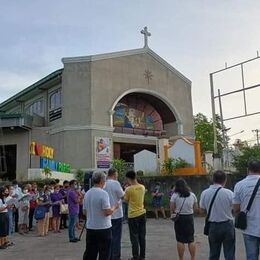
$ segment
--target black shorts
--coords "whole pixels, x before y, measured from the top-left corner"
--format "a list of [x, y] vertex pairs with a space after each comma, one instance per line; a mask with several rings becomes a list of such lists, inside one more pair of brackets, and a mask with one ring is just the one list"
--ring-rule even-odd
[[180, 215], [178, 220], [174, 223], [174, 227], [176, 236], [176, 240], [181, 243], [190, 243], [194, 242], [194, 219], [193, 214], [189, 215]]
[[0, 237], [4, 237], [8, 236], [9, 230], [9, 219], [8, 214], [7, 212], [3, 212], [1, 213], [0, 214]]

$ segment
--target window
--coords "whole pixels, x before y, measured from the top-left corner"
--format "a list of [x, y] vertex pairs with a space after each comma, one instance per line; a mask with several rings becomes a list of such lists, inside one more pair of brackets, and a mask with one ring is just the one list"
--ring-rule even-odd
[[26, 110], [27, 113], [31, 115], [35, 115], [34, 114], [41, 116], [44, 116], [44, 107], [43, 100], [39, 100], [35, 102], [30, 105]]
[[61, 89], [58, 90], [50, 95], [50, 111], [53, 110], [54, 110], [61, 107]]

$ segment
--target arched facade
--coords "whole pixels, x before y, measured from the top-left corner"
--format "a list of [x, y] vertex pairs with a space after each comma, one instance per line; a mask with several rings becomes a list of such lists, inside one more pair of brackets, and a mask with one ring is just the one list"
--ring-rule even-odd
[[146, 89], [130, 89], [121, 94], [114, 102], [111, 108], [110, 119], [110, 123], [111, 127], [114, 127], [114, 132], [130, 133], [157, 136], [168, 135], [166, 136], [178, 135], [182, 135], [182, 122], [179, 114], [174, 106], [168, 98], [154, 91]]

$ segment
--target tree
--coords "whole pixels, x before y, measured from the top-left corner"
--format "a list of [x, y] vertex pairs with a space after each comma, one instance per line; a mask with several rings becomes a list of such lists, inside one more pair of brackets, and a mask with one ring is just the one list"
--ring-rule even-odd
[[260, 160], [260, 147], [258, 146], [254, 146], [252, 147], [242, 147], [240, 151], [241, 151], [241, 153], [237, 155], [234, 155], [232, 164], [236, 169], [237, 174], [241, 175], [245, 175], [247, 174], [247, 170], [248, 162], [252, 160]]
[[124, 175], [125, 173], [125, 161], [122, 159], [115, 159], [113, 160], [112, 161], [112, 167], [117, 171], [118, 175], [118, 177], [119, 181], [123, 181], [125, 177]]
[[[206, 116], [201, 113], [199, 113], [194, 116], [194, 120], [195, 134], [196, 141], [200, 141], [201, 145], [201, 150], [203, 154], [207, 151], [214, 151], [214, 138], [213, 125], [213, 121], [208, 119]], [[224, 144], [224, 141], [222, 135], [222, 129], [221, 125], [220, 118], [219, 116], [216, 116], [216, 122], [217, 138], [218, 156], [221, 156]]]

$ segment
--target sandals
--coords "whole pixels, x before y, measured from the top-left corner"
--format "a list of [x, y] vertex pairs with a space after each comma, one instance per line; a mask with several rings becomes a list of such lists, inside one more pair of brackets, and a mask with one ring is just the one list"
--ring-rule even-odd
[[7, 249], [7, 245], [2, 245], [1, 244], [0, 249]]

